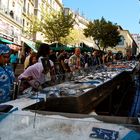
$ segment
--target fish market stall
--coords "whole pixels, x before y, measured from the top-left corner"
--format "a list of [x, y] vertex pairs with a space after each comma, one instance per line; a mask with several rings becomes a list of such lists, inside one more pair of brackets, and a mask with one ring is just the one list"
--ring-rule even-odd
[[10, 105], [12, 106], [6, 114], [0, 114], [0, 139], [5, 140], [12, 140], [16, 139], [21, 140], [29, 139], [38, 140], [66, 140], [64, 139], [72, 140], [74, 139], [79, 140], [102, 139], [116, 140], [123, 139], [140, 139], [139, 131], [140, 132], [139, 122], [139, 118], [122, 117], [98, 116], [95, 112], [94, 115], [88, 115], [93, 111], [94, 107], [107, 97], [111, 95], [113, 90], [122, 86], [124, 90], [131, 79], [130, 72], [132, 72], [135, 67], [136, 66], [131, 64], [126, 70], [110, 66], [110, 68], [97, 69], [96, 72], [91, 71], [87, 74], [74, 76], [73, 80], [64, 82], [51, 87], [47, 87], [36, 92], [31, 91], [31, 89], [28, 89], [25, 94], [21, 96], [16, 99], [3, 104], [4, 105]]
[[93, 72], [94, 71], [87, 72], [88, 74], [83, 73], [75, 76], [71, 81], [66, 81], [62, 83], [58, 84], [54, 86], [44, 88], [44, 89], [39, 91], [39, 95], [41, 93], [45, 95], [46, 95], [45, 100], [27, 107], [25, 109], [33, 110], [50, 111], [60, 112], [75, 113], [82, 113], [86, 114], [92, 112], [96, 106], [106, 98], [112, 94], [112, 92], [118, 88], [124, 91], [131, 81], [130, 71], [131, 73], [134, 69], [136, 64], [129, 63], [129, 65], [122, 64], [116, 65], [111, 65], [110, 67], [106, 68], [102, 67]]

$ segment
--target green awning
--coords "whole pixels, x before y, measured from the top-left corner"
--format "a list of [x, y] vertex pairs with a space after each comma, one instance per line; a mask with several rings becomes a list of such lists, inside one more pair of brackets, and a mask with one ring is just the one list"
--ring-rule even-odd
[[29, 40], [24, 38], [24, 40], [22, 37], [22, 41], [28, 46], [35, 52], [37, 52], [37, 49], [35, 47], [35, 42]]
[[35, 48], [35, 44], [31, 42], [25, 42], [33, 51], [37, 53], [37, 49]]
[[57, 46], [59, 47], [50, 47], [51, 50], [56, 51], [64, 50], [67, 51], [74, 51], [75, 48], [73, 47], [61, 46]]
[[12, 44], [14, 43], [6, 39], [0, 37], [0, 42], [2, 42], [6, 44]]
[[64, 47], [57, 46], [59, 47], [50, 47], [51, 50], [56, 51], [64, 50]]

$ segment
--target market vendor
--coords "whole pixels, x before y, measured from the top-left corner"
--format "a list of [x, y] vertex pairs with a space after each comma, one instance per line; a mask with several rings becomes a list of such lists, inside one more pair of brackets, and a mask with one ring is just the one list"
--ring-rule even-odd
[[0, 44], [0, 103], [2, 103], [8, 101], [12, 99], [12, 92], [11, 92], [13, 87], [13, 83], [15, 79], [14, 73], [12, 67], [9, 63], [10, 52], [10, 48], [6, 45], [4, 44]]
[[[30, 66], [26, 69], [25, 70], [18, 78], [19, 80], [24, 81], [26, 80], [33, 88], [37, 88], [37, 82], [40, 85], [44, 84], [45, 82], [50, 81], [52, 82], [54, 79], [54, 65], [52, 61], [48, 59], [49, 67], [47, 66], [44, 68], [43, 64], [41, 60], [41, 59], [46, 58], [48, 58], [50, 50], [49, 45], [44, 43], [42, 43], [39, 48], [38, 53], [38, 62], [33, 65]], [[45, 69], [46, 68], [48, 69]]]
[[69, 63], [68, 63], [71, 71], [74, 72], [72, 71], [80, 70], [82, 66], [82, 62], [83, 64], [82, 60], [81, 62], [82, 58], [81, 52], [80, 48], [77, 48], [76, 47], [75, 52], [69, 59]]

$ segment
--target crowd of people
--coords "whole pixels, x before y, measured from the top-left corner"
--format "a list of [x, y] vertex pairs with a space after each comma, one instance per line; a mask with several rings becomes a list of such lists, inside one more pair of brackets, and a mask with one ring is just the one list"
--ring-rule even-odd
[[[41, 85], [42, 85], [48, 81], [51, 81], [51, 83], [55, 83], [57, 75], [62, 75], [62, 80], [65, 80], [65, 75], [68, 73], [72, 74], [73, 72], [78, 71], [85, 68], [92, 68], [95, 66], [108, 63], [113, 63], [119, 60], [130, 60], [135, 59], [135, 58], [131, 56], [131, 54], [127, 52], [125, 57], [120, 53], [113, 54], [111, 51], [107, 51], [109, 52], [105, 54], [103, 52], [96, 50], [92, 52], [81, 52], [80, 48], [75, 48], [75, 52], [67, 52], [64, 50], [59, 51], [61, 52], [55, 52], [51, 50], [50, 51], [50, 46], [48, 44], [42, 43], [39, 48], [37, 53], [33, 52], [30, 52], [26, 58], [24, 62], [24, 72], [19, 75], [18, 80], [23, 81], [27, 84], [22, 86], [26, 88], [29, 86], [33, 86], [31, 87], [36, 88]], [[15, 80], [14, 73], [19, 60], [17, 52], [11, 52], [8, 46], [0, 44], [0, 103], [10, 100], [12, 98], [11, 91], [13, 84]]]
[[[122, 53], [119, 52], [115, 54], [112, 53], [112, 51], [109, 51], [105, 54], [100, 51], [96, 50], [92, 52], [81, 52], [80, 48], [75, 48], [75, 52], [67, 52], [64, 50], [60, 50], [60, 52], [55, 52], [51, 50], [48, 44], [42, 43], [39, 48], [37, 53], [31, 52], [29, 54], [26, 58], [24, 64], [24, 72], [17, 78], [22, 81], [25, 80], [29, 83], [29, 85], [35, 88], [37, 87], [35, 83], [36, 83], [36, 81], [41, 85], [45, 83], [45, 82], [52, 81], [49, 83], [55, 83], [58, 77], [60, 82], [60, 76], [62, 81], [66, 81], [66, 75], [68, 75], [68, 73], [71, 77], [73, 73], [79, 71], [79, 70], [89, 68], [89, 69], [99, 65], [111, 63], [115, 63], [116, 61], [125, 59], [126, 60], [131, 60], [135, 58], [131, 57], [130, 58], [131, 53], [125, 53], [128, 55], [125, 57], [123, 57]], [[43, 60], [46, 59], [45, 61]]]

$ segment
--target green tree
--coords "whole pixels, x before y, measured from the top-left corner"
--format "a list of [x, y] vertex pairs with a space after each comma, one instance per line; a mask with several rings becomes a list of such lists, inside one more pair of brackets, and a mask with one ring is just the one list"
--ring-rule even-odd
[[84, 33], [83, 35], [83, 31], [76, 29], [72, 29], [74, 30], [71, 30], [68, 36], [61, 38], [61, 43], [67, 45], [67, 44], [72, 45], [80, 44], [85, 38]]
[[36, 35], [34, 34], [39, 33], [44, 36], [45, 41], [50, 43], [55, 42], [61, 42], [61, 38], [63, 38], [69, 35], [70, 32], [73, 27], [75, 20], [73, 14], [69, 12], [70, 13], [65, 14], [65, 11], [62, 9], [58, 11], [53, 10], [49, 5], [48, 1], [46, 0], [42, 0], [42, 4], [40, 4], [40, 10], [38, 16], [31, 16], [29, 17], [30, 21], [30, 23], [28, 27], [24, 30], [26, 34], [31, 37], [31, 36]]
[[87, 37], [92, 37], [95, 42], [95, 43], [98, 47], [100, 51], [102, 47], [103, 52], [107, 47], [112, 47], [112, 48], [116, 46], [119, 43], [120, 39], [118, 28], [118, 26], [109, 21], [107, 21], [102, 17], [100, 21], [99, 19], [92, 21], [94, 22], [90, 21], [86, 29], [84, 29], [84, 35]]
[[37, 33], [39, 30], [40, 32], [40, 22], [37, 16], [33, 15], [29, 15], [31, 16], [28, 16], [29, 20], [29, 22], [28, 26], [27, 26], [23, 29], [25, 34], [32, 38], [33, 38], [33, 35]]
[[44, 37], [45, 37], [46, 41], [51, 43], [54, 42], [61, 42], [61, 38], [63, 37], [63, 38], [69, 35], [69, 34], [71, 30], [72, 28], [73, 30], [74, 21], [75, 21], [73, 17], [74, 17], [72, 13], [70, 13], [67, 15], [64, 14], [66, 13], [62, 10], [60, 11], [53, 11], [49, 13], [47, 12], [42, 12], [42, 18], [40, 22], [41, 28], [40, 32], [43, 33]]
[[42, 42], [39, 40], [38, 39], [35, 43], [35, 48], [38, 50]]

